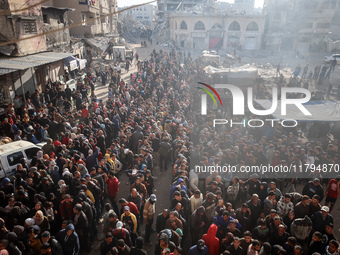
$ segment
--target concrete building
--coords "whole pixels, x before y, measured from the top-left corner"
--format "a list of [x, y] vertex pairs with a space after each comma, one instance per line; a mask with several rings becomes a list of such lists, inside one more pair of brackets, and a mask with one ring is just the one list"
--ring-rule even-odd
[[[54, 7], [71, 8], [76, 11], [69, 13], [69, 17], [71, 24], [78, 23], [82, 23], [81, 26], [74, 27], [70, 29], [70, 33], [72, 36], [83, 37], [92, 37], [96, 35], [103, 35], [112, 32], [115, 27], [116, 20], [109, 16], [104, 16], [117, 9], [116, 8], [116, 0], [102, 0], [98, 1], [94, 0], [76, 0], [72, 1], [68, 0], [59, 0], [54, 2]], [[96, 19], [101, 17], [103, 19]], [[88, 21], [92, 19], [94, 21]]]
[[256, 0], [234, 0], [233, 9], [240, 11], [249, 12], [254, 11], [255, 1]]
[[[61, 8], [50, 6], [42, 6], [43, 24], [43, 32], [60, 29], [65, 27], [69, 25], [69, 20], [67, 15], [68, 11], [72, 12], [74, 9], [65, 8]], [[69, 29], [65, 29], [51, 34], [46, 34], [46, 40], [47, 50], [52, 50], [56, 51], [57, 47], [62, 47], [70, 44], [70, 34]]]
[[265, 48], [272, 50], [294, 50], [305, 53], [310, 50], [313, 51], [327, 50], [327, 41], [331, 38], [340, 38], [340, 19], [338, 18], [340, 13], [340, 0], [265, 0], [264, 12], [267, 16], [266, 25]]
[[[29, 8], [23, 11], [16, 11], [34, 4], [30, 1], [24, 0], [4, 0], [1, 4], [0, 24], [1, 28], [0, 37], [0, 42], [6, 42], [24, 38], [43, 33], [43, 18], [41, 10], [41, 5], [39, 5], [35, 8]], [[29, 40], [21, 41], [5, 46], [0, 46], [0, 53], [10, 56], [21, 56], [46, 51], [46, 39], [44, 35]]]
[[161, 0], [157, 2], [158, 8], [158, 13], [160, 17], [164, 17], [171, 13], [175, 12], [177, 10], [186, 10], [191, 8], [198, 4], [210, 4], [216, 2], [216, 0]]
[[[151, 26], [154, 21], [155, 21], [156, 15], [157, 6], [149, 4], [147, 5], [146, 5], [138, 7], [122, 12], [121, 15], [122, 19], [129, 18], [131, 18], [136, 21], [139, 21], [144, 24], [148, 26]], [[120, 9], [123, 9], [127, 7], [124, 7]]]
[[204, 12], [200, 14], [177, 13], [170, 14], [170, 36], [177, 46], [188, 49], [200, 49], [204, 50], [209, 49], [234, 49], [257, 50], [261, 48], [263, 38], [265, 21], [265, 15], [242, 15], [226, 14], [206, 13]]

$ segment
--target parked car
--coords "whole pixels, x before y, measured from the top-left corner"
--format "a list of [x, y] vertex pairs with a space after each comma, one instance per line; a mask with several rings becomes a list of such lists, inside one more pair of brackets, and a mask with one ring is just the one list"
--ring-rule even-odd
[[29, 165], [33, 157], [37, 155], [37, 152], [42, 149], [30, 142], [26, 141], [17, 141], [6, 144], [0, 146], [0, 180], [6, 177], [11, 178], [15, 173], [17, 166], [22, 158], [26, 158]]
[[334, 54], [330, 56], [325, 56], [324, 61], [324, 62], [329, 63], [335, 58], [337, 60], [337, 64], [339, 64], [340, 60], [340, 54]]

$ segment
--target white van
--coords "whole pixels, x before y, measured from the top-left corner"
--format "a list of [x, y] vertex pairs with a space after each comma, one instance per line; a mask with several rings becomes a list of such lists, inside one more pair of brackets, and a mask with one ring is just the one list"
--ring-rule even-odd
[[30, 142], [26, 141], [16, 141], [0, 146], [0, 179], [7, 177], [11, 178], [15, 173], [17, 166], [22, 158], [26, 158], [29, 164], [34, 156], [36, 156], [38, 151], [42, 149]]

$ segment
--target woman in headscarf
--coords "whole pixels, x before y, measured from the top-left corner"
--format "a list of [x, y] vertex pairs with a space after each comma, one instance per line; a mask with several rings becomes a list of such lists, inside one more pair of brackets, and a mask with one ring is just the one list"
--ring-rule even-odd
[[31, 211], [30, 213], [30, 217], [32, 217], [33, 218], [37, 211], [40, 211], [38, 210], [42, 211], [43, 215], [46, 216], [47, 214], [45, 208], [43, 206], [42, 202], [38, 201], [39, 202], [36, 202], [34, 207]]
[[39, 226], [41, 230], [41, 234], [42, 233], [45, 231], [50, 231], [50, 225], [48, 220], [46, 216], [44, 216], [43, 212], [40, 210], [38, 210], [33, 218], [34, 218], [35, 222], [35, 224]]

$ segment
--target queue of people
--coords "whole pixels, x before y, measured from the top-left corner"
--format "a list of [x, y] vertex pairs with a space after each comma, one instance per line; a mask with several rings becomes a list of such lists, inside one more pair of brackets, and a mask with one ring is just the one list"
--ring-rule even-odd
[[[293, 165], [298, 168], [305, 165], [339, 164], [339, 151], [337, 139], [323, 146], [303, 142], [297, 135], [297, 129], [285, 129], [279, 126], [254, 129], [222, 127], [214, 129], [206, 124], [212, 117], [226, 115], [229, 111], [215, 109], [204, 119], [196, 109], [199, 101], [191, 90], [196, 86], [196, 82], [205, 80], [202, 63], [173, 51], [167, 52], [154, 50], [149, 60], [138, 61], [138, 71], [125, 82], [117, 74], [107, 73], [107, 77], [111, 76], [110, 95], [106, 101], [97, 101], [94, 95], [87, 101], [86, 83], [91, 84], [95, 70], [88, 70], [86, 80], [77, 91], [62, 90], [58, 85], [50, 87], [44, 95], [38, 92], [31, 96], [26, 93], [24, 101], [17, 97], [6, 110], [6, 119], [0, 124], [4, 135], [14, 140], [26, 140], [34, 143], [47, 142], [30, 162], [23, 157], [18, 165], [14, 180], [6, 178], [1, 182], [0, 199], [1, 207], [0, 254], [57, 254], [76, 255], [89, 252], [94, 241], [99, 234], [105, 235], [99, 247], [100, 255], [115, 254], [146, 254], [145, 245], [149, 246], [155, 255], [174, 254], [207, 254], [211, 255], [228, 254], [254, 255], [259, 254], [338, 255], [339, 244], [333, 234], [334, 222], [331, 214], [339, 193], [340, 177], [333, 174], [323, 175], [317, 172], [305, 182], [301, 177], [267, 176], [262, 173], [254, 173], [250, 177], [224, 173], [197, 173], [192, 166], [199, 165], [206, 166], [231, 165], [239, 168], [244, 165]], [[154, 182], [157, 169], [161, 172], [171, 171], [172, 179], [169, 183], [169, 206], [156, 216], [157, 197], [161, 194], [154, 191]], [[118, 197], [123, 172], [127, 175], [131, 193]], [[144, 235], [140, 229], [144, 224]], [[302, 192], [296, 192], [302, 186]], [[157, 242], [152, 241], [157, 235]]]

